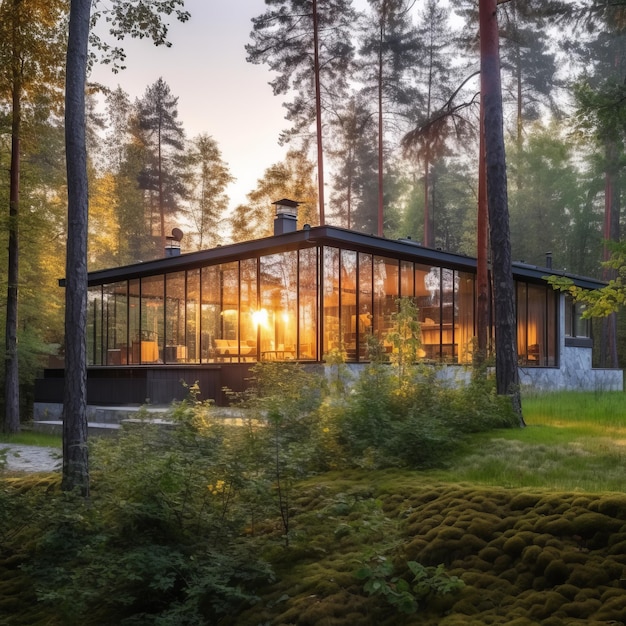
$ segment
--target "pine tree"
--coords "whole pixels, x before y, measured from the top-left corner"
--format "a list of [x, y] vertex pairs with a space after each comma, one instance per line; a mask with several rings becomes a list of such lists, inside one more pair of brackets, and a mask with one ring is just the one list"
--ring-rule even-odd
[[[576, 127], [597, 145], [601, 153], [601, 167], [604, 180], [604, 214], [603, 237], [605, 241], [619, 242], [623, 190], [624, 166], [626, 151], [626, 110], [623, 104], [626, 98], [626, 5], [622, 3], [594, 3], [580, 10], [568, 13], [569, 23], [573, 23], [579, 36], [570, 46], [569, 51], [578, 57], [584, 69], [575, 87]], [[600, 342], [602, 367], [618, 367], [616, 314], [612, 314], [603, 320]], [[607, 267], [603, 278], [608, 281], [615, 277], [614, 272]], [[603, 260], [608, 261], [610, 254], [606, 245], [603, 251]]]
[[219, 147], [215, 139], [206, 134], [200, 134], [191, 141], [187, 148], [184, 161], [185, 171], [184, 177], [187, 188], [188, 204], [188, 213], [195, 230], [193, 236], [197, 250], [216, 246], [225, 235], [219, 232], [219, 226], [223, 215], [228, 206], [228, 197], [225, 191], [227, 186], [234, 180], [229, 171], [227, 164], [223, 161]]
[[56, 0], [25, 3], [19, 0], [3, 0], [0, 5], [0, 93], [11, 93], [10, 109], [11, 113], [11, 160], [9, 168], [10, 183], [8, 220], [7, 307], [5, 327], [5, 408], [2, 430], [11, 433], [20, 431], [20, 416], [18, 346], [19, 226], [20, 222], [20, 180], [23, 124], [26, 107], [31, 104], [42, 94], [59, 94], [61, 82], [58, 70], [64, 41], [64, 35], [61, 26], [65, 8], [64, 3]]
[[178, 120], [177, 98], [172, 95], [169, 87], [163, 79], [159, 78], [154, 84], [148, 87], [143, 97], [138, 104], [138, 127], [146, 149], [146, 161], [139, 175], [139, 187], [146, 191], [157, 213], [157, 231], [160, 242], [160, 250], [164, 252], [166, 243], [166, 218], [173, 218], [180, 209], [180, 201], [184, 196], [184, 187], [181, 168], [181, 159], [184, 147], [184, 133], [182, 125]]
[[410, 17], [410, 9], [413, 3], [406, 0], [368, 0], [370, 7], [370, 13], [364, 21], [364, 28], [360, 53], [362, 57], [361, 64], [363, 75], [364, 93], [374, 96], [377, 121], [377, 182], [378, 183], [376, 233], [382, 237], [384, 228], [384, 169], [385, 140], [398, 117], [405, 118], [410, 110], [423, 104], [415, 87], [415, 72], [420, 63], [421, 43]]
[[486, 175], [494, 297], [495, 336], [496, 348], [496, 385], [498, 394], [509, 396], [514, 410], [518, 414], [520, 425], [525, 426], [522, 413], [517, 357], [516, 324], [515, 302], [511, 258], [505, 148], [504, 141], [502, 98], [500, 74], [498, 39], [497, 0], [479, 0], [480, 24], [481, 97], [484, 101], [483, 111], [484, 119]]
[[431, 171], [437, 161], [449, 153], [452, 144], [471, 136], [471, 108], [474, 102], [474, 94], [468, 95], [464, 101], [462, 96], [467, 85], [471, 85], [475, 72], [467, 71], [464, 77], [452, 70], [449, 61], [455, 39], [450, 28], [447, 11], [435, 0], [429, 0], [421, 14], [417, 32], [421, 41], [418, 95], [409, 117], [416, 127], [402, 137], [402, 144], [406, 156], [420, 165], [423, 173], [423, 232], [422, 243], [426, 246], [435, 247], [435, 226], [432, 209], [433, 183]]
[[356, 19], [351, 0], [330, 0], [319, 3], [315, 0], [266, 0], [268, 10], [260, 16], [253, 18], [252, 43], [246, 46], [249, 62], [267, 64], [270, 69], [279, 75], [270, 82], [275, 95], [294, 94], [292, 101], [284, 103], [287, 110], [286, 118], [292, 125], [282, 136], [282, 142], [297, 138], [302, 141], [302, 148], [308, 147], [312, 126], [315, 125], [315, 140], [317, 152], [319, 219], [322, 224], [325, 220], [323, 126], [322, 112], [334, 110], [345, 95], [353, 64], [354, 51], [351, 41], [351, 33]]
[[362, 230], [369, 233], [378, 232], [378, 200], [379, 180], [377, 175], [380, 162], [377, 157], [376, 146], [372, 144], [372, 138], [376, 137], [377, 132], [375, 115], [364, 103], [364, 99], [356, 96], [351, 98], [346, 108], [332, 119], [333, 137], [333, 146], [329, 153], [335, 164], [335, 176], [333, 182], [332, 204], [334, 209], [333, 214], [336, 221], [343, 226], [355, 230]]

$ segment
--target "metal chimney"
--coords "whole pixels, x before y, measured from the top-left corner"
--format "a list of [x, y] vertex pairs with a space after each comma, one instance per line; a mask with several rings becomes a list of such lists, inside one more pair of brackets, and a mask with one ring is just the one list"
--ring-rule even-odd
[[546, 252], [546, 266], [548, 269], [552, 269], [552, 252]]
[[282, 199], [272, 203], [276, 207], [275, 211], [274, 230], [274, 236], [296, 231], [297, 229], [297, 208], [300, 203], [289, 199]]

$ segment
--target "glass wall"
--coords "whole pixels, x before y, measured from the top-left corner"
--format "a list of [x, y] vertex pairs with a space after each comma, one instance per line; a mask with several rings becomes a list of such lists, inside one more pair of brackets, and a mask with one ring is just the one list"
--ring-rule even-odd
[[186, 272], [177, 272], [164, 275], [166, 279], [165, 286], [166, 291], [165, 310], [165, 348], [163, 358], [164, 363], [187, 362], [186, 327]]
[[[89, 290], [88, 331], [88, 358], [91, 365], [236, 363], [263, 360], [320, 360], [335, 349], [351, 362], [368, 360], [368, 336], [374, 335], [387, 353], [393, 349], [386, 337], [392, 328], [398, 297], [413, 297], [419, 312], [422, 343], [421, 357], [427, 360], [461, 363], [471, 363], [475, 332], [475, 274], [329, 246], [290, 251], [93, 287]], [[547, 366], [557, 364], [557, 296], [549, 286], [517, 282], [516, 286], [518, 318], [518, 347], [521, 364]], [[572, 307], [567, 328], [569, 332], [582, 332]]]
[[103, 292], [104, 335], [103, 355], [106, 355], [106, 365], [119, 365], [127, 363], [128, 344], [127, 333], [128, 326], [127, 319], [128, 298], [127, 293], [127, 281], [104, 285]]
[[260, 257], [259, 305], [258, 316], [254, 323], [258, 327], [260, 352], [262, 360], [291, 360], [296, 358], [298, 308], [297, 303], [298, 290], [297, 285], [297, 277], [298, 255], [296, 250], [273, 255]]
[[474, 275], [466, 272], [457, 272], [455, 279], [455, 317], [454, 321], [455, 335], [455, 340], [457, 344], [457, 350], [458, 362], [468, 364], [472, 362], [476, 336], [474, 318], [475, 320], [475, 279]]
[[415, 299], [419, 313], [421, 325], [422, 347], [425, 358], [439, 360], [441, 356], [441, 341], [442, 337], [441, 328], [441, 269], [437, 267], [430, 267], [416, 264], [414, 273], [415, 291]]
[[323, 355], [342, 350], [340, 330], [339, 329], [339, 264], [340, 254], [338, 249], [330, 247], [325, 247], [322, 251], [322, 290], [323, 312], [322, 325], [323, 323], [323, 332], [322, 351]]
[[517, 313], [517, 331], [518, 357], [520, 365], [529, 366], [554, 366], [557, 362], [557, 349], [556, 316], [557, 298], [553, 289], [548, 286], [519, 282], [516, 285]]
[[373, 330], [373, 262], [372, 255], [363, 253], [359, 253], [358, 258], [358, 292], [359, 296], [358, 305], [358, 318], [355, 323], [358, 329], [358, 347], [359, 359], [364, 360], [368, 358], [368, 349], [367, 340], [368, 336], [372, 334]]
[[87, 315], [87, 365], [102, 365], [102, 331], [103, 317], [102, 313], [103, 297], [103, 290], [102, 286], [89, 288], [88, 294]]
[[352, 361], [357, 360], [357, 347], [358, 331], [357, 327], [358, 295], [357, 252], [349, 250], [340, 250], [340, 273], [339, 277], [340, 303], [339, 315], [340, 341], [347, 360]]
[[386, 337], [392, 327], [394, 314], [397, 310], [397, 300], [399, 296], [399, 261], [379, 256], [373, 256], [373, 333], [382, 344], [386, 352], [391, 352], [391, 344], [387, 341]]
[[201, 342], [200, 337], [201, 326], [200, 317], [201, 313], [200, 298], [200, 269], [196, 269], [186, 272], [186, 298], [185, 317], [186, 321], [185, 338], [185, 350], [183, 354], [177, 354], [177, 360], [184, 356], [185, 361], [191, 363], [199, 363], [200, 359], [200, 346]]
[[233, 262], [203, 269], [203, 301], [205, 291], [209, 294], [207, 299], [208, 315], [206, 330], [210, 338], [210, 346], [207, 352], [208, 361], [237, 362], [240, 356], [239, 343], [239, 262]]
[[141, 284], [139, 279], [128, 280], [128, 294], [129, 306], [128, 311], [129, 319], [127, 336], [128, 340], [127, 357], [129, 363], [135, 364], [141, 362], [133, 360], [135, 356], [132, 348], [132, 342], [139, 339], [141, 331], [141, 297], [140, 290]]
[[163, 353], [165, 345], [165, 280], [163, 275], [141, 278], [140, 314], [141, 318], [139, 336], [132, 339], [132, 345], [133, 363], [139, 363], [143, 364], [163, 362]]
[[299, 258], [298, 279], [298, 360], [317, 360], [318, 350], [318, 339], [317, 335], [318, 319], [318, 309], [319, 305], [318, 296], [319, 272], [318, 265], [318, 250], [313, 248], [298, 251]]
[[240, 358], [244, 360], [256, 361], [258, 357], [257, 345], [258, 345], [260, 322], [263, 316], [259, 317], [258, 302], [258, 263], [257, 258], [242, 260], [240, 264], [240, 341], [239, 350]]

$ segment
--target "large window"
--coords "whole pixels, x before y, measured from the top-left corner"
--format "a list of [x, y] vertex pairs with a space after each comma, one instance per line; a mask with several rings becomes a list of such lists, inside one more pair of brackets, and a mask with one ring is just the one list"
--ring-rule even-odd
[[91, 287], [88, 291], [87, 328], [87, 365], [102, 365], [102, 346], [103, 334], [102, 330], [103, 318], [102, 312], [103, 302], [103, 290], [102, 286]]
[[323, 355], [342, 349], [339, 322], [339, 264], [340, 254], [338, 249], [330, 247], [325, 247], [322, 252], [323, 266], [323, 287], [322, 291], [323, 305], [323, 325], [324, 333], [322, 345]]
[[258, 305], [258, 283], [257, 258], [241, 260], [240, 265], [240, 344], [239, 348], [240, 358], [246, 361], [258, 360], [258, 335], [260, 324]]
[[373, 260], [372, 255], [359, 253], [358, 258], [359, 265], [358, 272], [359, 289], [358, 312], [358, 318], [355, 320], [358, 331], [358, 344], [359, 358], [363, 360], [368, 358], [368, 346], [367, 341], [373, 330]]
[[297, 303], [298, 290], [297, 285], [297, 262], [298, 258], [297, 251], [291, 251], [273, 255], [264, 256], [260, 258], [260, 307], [256, 323], [259, 333], [261, 359], [266, 360], [290, 360], [296, 358], [298, 308]]
[[554, 290], [546, 286], [529, 283], [518, 282], [516, 286], [517, 300], [517, 330], [518, 358], [521, 365], [530, 366], [554, 366], [556, 362], [556, 302]]
[[200, 357], [202, 362], [213, 361], [217, 356], [217, 345], [216, 341], [222, 337], [220, 293], [221, 274], [220, 265], [216, 266], [202, 267], [201, 272], [201, 307], [200, 322], [201, 326], [200, 339]]
[[393, 316], [397, 309], [397, 302], [399, 295], [399, 261], [379, 256], [373, 256], [373, 322], [374, 334], [383, 345], [386, 351], [391, 351], [391, 345], [387, 342], [386, 337], [393, 325]]
[[[253, 362], [259, 360], [319, 360], [336, 349], [350, 362], [369, 360], [368, 339], [373, 334], [387, 353], [393, 349], [386, 337], [392, 329], [399, 296], [413, 298], [419, 311], [423, 359], [453, 363], [471, 363], [475, 337], [475, 274], [371, 254], [361, 251], [320, 246], [254, 257], [232, 262], [117, 282], [90, 288], [88, 302], [88, 364], [95, 365], [218, 363]], [[552, 367], [557, 364], [557, 296], [549, 286], [516, 281], [517, 335], [520, 364]], [[581, 318], [581, 306], [567, 299], [565, 329], [568, 337], [588, 337], [590, 324]]]
[[[141, 284], [139, 279], [128, 280], [128, 294], [129, 304], [128, 313], [129, 311], [127, 336], [128, 338], [128, 348], [127, 353], [128, 363], [136, 364], [140, 362], [140, 355], [135, 355], [131, 345], [140, 337], [141, 330], [141, 307], [140, 286]], [[137, 360], [133, 359], [137, 356]]]
[[298, 300], [298, 359], [303, 360], [317, 359], [318, 349], [317, 331], [318, 323], [318, 287], [319, 280], [318, 269], [318, 252], [316, 247], [299, 251]]
[[127, 362], [128, 345], [127, 332], [128, 327], [127, 320], [128, 299], [127, 294], [127, 281], [105, 285], [103, 292], [103, 311], [105, 318], [104, 326], [105, 330], [103, 353], [106, 357], [106, 365], [121, 365]]
[[165, 281], [163, 275], [143, 278], [141, 282], [141, 301], [140, 306], [141, 323], [139, 335], [132, 338], [132, 347], [133, 363], [140, 363], [144, 364], [162, 362], [165, 343]]
[[[196, 269], [187, 272], [186, 295], [186, 311], [185, 315], [186, 319], [185, 346], [184, 356], [187, 363], [198, 363], [200, 360], [200, 334], [201, 326], [200, 315], [201, 311], [200, 300], [200, 270]], [[181, 355], [176, 355], [180, 359]]]
[[186, 327], [186, 272], [177, 272], [166, 274], [166, 297], [165, 320], [165, 341], [164, 362], [168, 363], [187, 362]]
[[340, 320], [340, 341], [347, 360], [356, 360], [357, 352], [358, 328], [357, 329], [358, 294], [357, 252], [348, 250], [342, 250], [340, 254], [340, 306], [339, 310]]
[[455, 338], [457, 345], [458, 363], [471, 363], [475, 344], [475, 328], [474, 321], [475, 309], [474, 305], [475, 301], [475, 278], [473, 274], [462, 272], [456, 273], [455, 287]]

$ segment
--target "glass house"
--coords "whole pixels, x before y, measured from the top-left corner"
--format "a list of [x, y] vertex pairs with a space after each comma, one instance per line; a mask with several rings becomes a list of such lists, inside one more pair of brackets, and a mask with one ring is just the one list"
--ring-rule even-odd
[[[334, 349], [342, 352], [347, 363], [357, 364], [368, 362], [367, 337], [374, 334], [388, 352], [392, 349], [386, 340], [399, 297], [412, 298], [418, 307], [422, 340], [421, 358], [429, 362], [460, 366], [471, 363], [476, 331], [476, 259], [423, 247], [410, 239], [392, 240], [329, 226], [296, 228], [295, 203], [278, 204], [274, 236], [187, 254], [169, 254], [163, 259], [89, 273], [88, 309], [88, 397], [91, 404], [142, 403], [167, 403], [187, 394], [182, 382], [199, 384], [202, 397], [225, 403], [223, 388], [244, 389], [251, 365], [259, 361], [294, 361], [319, 365]], [[592, 370], [589, 325], [579, 317], [581, 312], [544, 280], [554, 270], [520, 263], [514, 265], [519, 364], [523, 383], [551, 388], [597, 386], [621, 389], [621, 373], [616, 370]], [[58, 401], [62, 371], [48, 370], [36, 389], [39, 401]], [[590, 278], [571, 276], [578, 285], [594, 290], [603, 284]]]

